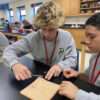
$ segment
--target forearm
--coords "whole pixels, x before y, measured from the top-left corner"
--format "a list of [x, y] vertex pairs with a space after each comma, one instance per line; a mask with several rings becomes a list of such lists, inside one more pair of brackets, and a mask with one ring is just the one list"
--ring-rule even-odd
[[79, 90], [77, 94], [76, 95], [75, 100], [100, 100], [100, 95], [98, 95], [94, 93], [91, 92], [89, 93], [83, 90]]
[[4, 50], [3, 57], [4, 61], [11, 67], [13, 64], [18, 63], [19, 55], [20, 55], [24, 53], [24, 54], [28, 52], [29, 52], [30, 48], [29, 49], [25, 41], [23, 40], [21, 40], [9, 46]]
[[7, 47], [4, 51], [3, 58], [6, 65], [8, 65], [8, 67], [10, 67], [16, 63], [18, 63], [18, 57], [15, 51], [11, 49], [10, 51], [10, 47]]
[[65, 50], [64, 56], [64, 60], [63, 60], [58, 63], [63, 69], [70, 68], [75, 68], [76, 70], [77, 60], [77, 54], [75, 45], [73, 41], [69, 42], [69, 43]]
[[77, 59], [76, 61], [77, 58], [75, 57], [71, 57], [69, 58], [59, 62], [58, 65], [61, 65], [59, 66], [63, 69], [71, 68], [75, 68], [77, 63]]

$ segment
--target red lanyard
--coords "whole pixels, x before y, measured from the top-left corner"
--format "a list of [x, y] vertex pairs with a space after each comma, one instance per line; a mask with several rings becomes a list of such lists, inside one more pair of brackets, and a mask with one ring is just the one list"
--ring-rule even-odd
[[95, 82], [100, 74], [100, 71], [97, 72], [95, 76], [95, 73], [96, 67], [100, 54], [98, 54], [95, 62], [94, 65], [91, 76], [90, 81], [90, 82], [95, 83]]
[[53, 50], [52, 50], [50, 58], [49, 59], [48, 52], [46, 41], [44, 36], [43, 39], [45, 51], [45, 57], [46, 55], [45, 59], [46, 57], [46, 62], [47, 64], [51, 64], [53, 57], [55, 52], [56, 46], [57, 35], [56, 34], [56, 38], [55, 38]]

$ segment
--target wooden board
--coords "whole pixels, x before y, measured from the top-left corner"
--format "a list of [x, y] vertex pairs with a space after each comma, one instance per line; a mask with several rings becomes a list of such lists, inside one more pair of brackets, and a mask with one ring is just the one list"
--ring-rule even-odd
[[48, 81], [40, 77], [38, 78], [28, 86], [21, 91], [20, 93], [25, 96], [32, 100], [51, 100], [54, 95], [55, 95], [59, 88], [59, 85]]

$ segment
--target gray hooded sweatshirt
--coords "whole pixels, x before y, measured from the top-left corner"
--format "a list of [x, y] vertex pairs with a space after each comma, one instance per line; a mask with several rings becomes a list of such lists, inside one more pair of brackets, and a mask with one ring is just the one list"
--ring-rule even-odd
[[[18, 55], [22, 54], [31, 53], [34, 59], [41, 62], [46, 63], [46, 58], [44, 45], [43, 40], [43, 35], [41, 30], [36, 31], [38, 32], [34, 32], [26, 36], [22, 39], [7, 47], [4, 52], [3, 57], [6, 63], [9, 64], [10, 67], [17, 63], [21, 63], [19, 61], [19, 59]], [[51, 67], [54, 64], [59, 64], [62, 69], [70, 68], [71, 67], [75, 68], [77, 63], [77, 54], [75, 44], [73, 39], [70, 33], [60, 29], [58, 29], [58, 34], [56, 43], [56, 47], [52, 60]], [[51, 51], [53, 50], [54, 45], [54, 41], [46, 41], [48, 53], [49, 59], [51, 55]]]
[[[85, 91], [80, 89], [77, 94], [75, 100], [100, 100], [100, 95], [98, 95], [92, 92], [89, 93]], [[89, 67], [85, 72], [85, 73], [89, 78], [90, 79], [92, 75], [93, 70], [95, 62], [96, 62], [97, 56], [99, 54], [93, 54], [93, 55], [90, 60]], [[98, 71], [99, 73], [100, 70], [100, 56], [99, 56], [97, 61], [94, 75], [96, 77]], [[95, 85], [100, 87], [100, 73], [94, 82], [94, 86]]]

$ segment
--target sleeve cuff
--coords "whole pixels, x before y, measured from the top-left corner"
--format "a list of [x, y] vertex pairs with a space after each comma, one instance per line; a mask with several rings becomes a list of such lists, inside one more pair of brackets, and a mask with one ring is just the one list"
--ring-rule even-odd
[[59, 63], [57, 64], [61, 67], [62, 71], [64, 69], [63, 64]]
[[[67, 68], [70, 69], [71, 67], [69, 67], [66, 65], [65, 67], [64, 64], [61, 63], [58, 63], [58, 64], [60, 66], [62, 70], [68, 69]], [[66, 66], [67, 66], [67, 67]]]
[[12, 61], [10, 64], [10, 68], [12, 68], [12, 66], [20, 62], [16, 60]]
[[[75, 99], [76, 100], [88, 100], [88, 93], [80, 89], [77, 93]], [[85, 97], [85, 98], [84, 99], [84, 97]]]

